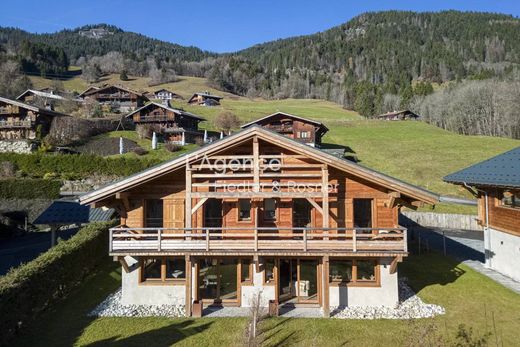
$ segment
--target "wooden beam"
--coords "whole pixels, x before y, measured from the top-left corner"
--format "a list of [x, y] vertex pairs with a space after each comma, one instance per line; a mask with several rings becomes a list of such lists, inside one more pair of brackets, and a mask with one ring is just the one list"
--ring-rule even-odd
[[247, 192], [243, 192], [239, 191], [235, 192], [228, 191], [226, 192], [195, 192], [191, 193], [191, 198], [215, 198], [220, 199], [229, 198], [233, 198], [237, 199], [242, 198], [285, 198], [318, 198], [323, 197], [323, 193], [319, 192], [282, 192], [278, 191], [256, 192], [249, 191]]
[[322, 298], [323, 316], [327, 318], [330, 317], [330, 300], [329, 295], [330, 297], [329, 288], [329, 256], [325, 255], [322, 259], [322, 287], [321, 285], [322, 293]]
[[186, 183], [185, 192], [186, 192], [185, 201], [185, 227], [187, 228], [191, 228], [192, 224], [192, 212], [191, 214], [192, 208], [192, 170], [191, 172], [189, 163], [186, 163], [186, 180], [185, 178]]
[[321, 188], [323, 197], [322, 200], [322, 215], [323, 227], [328, 229], [329, 225], [329, 202], [328, 185], [329, 179], [327, 166], [323, 164], [322, 173], [322, 186]]
[[259, 150], [259, 146], [258, 137], [254, 135], [253, 142], [253, 178], [254, 182], [253, 189], [257, 193], [260, 189], [260, 169]]
[[197, 202], [197, 203], [191, 210], [191, 215], [193, 215], [199, 208], [203, 206], [203, 204], [209, 199], [207, 198], [203, 198], [201, 199]]
[[116, 194], [116, 199], [122, 201], [124, 207], [127, 211], [130, 210], [130, 206], [128, 196], [129, 196], [128, 192], [119, 192], [117, 193]]
[[255, 267], [255, 273], [259, 273], [260, 271], [260, 263], [258, 254], [254, 254], [256, 255], [253, 255], [253, 260]]
[[317, 210], [323, 215], [323, 210], [316, 201], [310, 198], [306, 198], [309, 203]]
[[397, 270], [397, 264], [400, 262], [402, 262], [402, 256], [396, 256], [392, 261], [390, 265], [390, 274], [394, 274]]
[[190, 255], [185, 255], [185, 274], [186, 279], [185, 286], [185, 313], [186, 317], [191, 317], [192, 313], [192, 260]]
[[118, 260], [122, 266], [125, 272], [128, 273], [130, 272], [129, 266], [127, 262], [126, 261], [125, 257], [121, 256], [117, 258], [119, 259]]

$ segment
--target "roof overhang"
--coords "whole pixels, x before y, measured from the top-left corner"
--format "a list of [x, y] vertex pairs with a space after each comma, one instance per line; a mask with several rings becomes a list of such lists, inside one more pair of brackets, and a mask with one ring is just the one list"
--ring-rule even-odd
[[302, 117], [284, 112], [279, 111], [274, 113], [273, 113], [256, 120], [252, 121], [241, 126], [241, 128], [246, 128], [258, 123], [262, 121], [278, 115], [281, 115], [286, 116], [290, 118], [296, 119], [309, 123], [313, 124], [319, 127], [324, 129], [324, 133], [328, 131], [329, 130], [323, 123], [313, 120]]
[[103, 200], [118, 192], [123, 191], [169, 173], [184, 166], [188, 163], [199, 160], [207, 156], [216, 154], [232, 146], [243, 142], [256, 136], [260, 139], [279, 145], [305, 155], [310, 158], [351, 174], [355, 176], [378, 184], [390, 190], [399, 192], [410, 198], [430, 204], [435, 204], [440, 200], [438, 195], [422, 188], [415, 186], [352, 162], [337, 157], [274, 132], [255, 125], [234, 134], [172, 160], [163, 163], [109, 185], [83, 195], [79, 199], [81, 204], [88, 204]]

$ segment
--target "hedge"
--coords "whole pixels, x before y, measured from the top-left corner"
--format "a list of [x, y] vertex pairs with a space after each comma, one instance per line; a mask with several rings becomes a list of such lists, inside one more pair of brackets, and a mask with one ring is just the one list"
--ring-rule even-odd
[[138, 172], [158, 163], [160, 161], [151, 159], [123, 157], [111, 158], [105, 158], [100, 156], [88, 154], [60, 155], [56, 154], [36, 153], [29, 154], [7, 153], [0, 153], [0, 162], [7, 161], [14, 163], [23, 173], [32, 177], [43, 178], [41, 177], [55, 175], [60, 178], [71, 179], [88, 177], [93, 174], [125, 176]]
[[59, 198], [60, 192], [61, 182], [57, 180], [31, 179], [0, 179], [0, 199], [55, 199]]
[[0, 336], [0, 345], [7, 345], [9, 340], [20, 330], [30, 326], [31, 322], [37, 319], [39, 313], [64, 298], [90, 274], [108, 258], [108, 228], [116, 224], [112, 222], [107, 223], [93, 223], [83, 228], [74, 236], [68, 240], [61, 242], [56, 246], [35, 259], [12, 270], [3, 277], [0, 277], [0, 325], [2, 329]]

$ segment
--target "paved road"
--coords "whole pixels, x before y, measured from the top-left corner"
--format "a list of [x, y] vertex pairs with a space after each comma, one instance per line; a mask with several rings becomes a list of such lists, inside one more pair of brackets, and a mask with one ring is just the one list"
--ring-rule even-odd
[[[51, 236], [49, 232], [33, 232], [8, 241], [0, 241], [0, 276], [4, 275], [11, 268], [32, 260], [50, 248]], [[57, 237], [64, 240], [68, 239], [78, 231], [77, 227], [72, 229], [57, 231]]]

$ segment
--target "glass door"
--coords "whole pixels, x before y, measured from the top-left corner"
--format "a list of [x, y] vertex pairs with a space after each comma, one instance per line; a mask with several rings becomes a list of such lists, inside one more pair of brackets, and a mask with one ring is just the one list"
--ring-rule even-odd
[[298, 264], [298, 302], [303, 303], [317, 303], [319, 298], [318, 293], [318, 267], [319, 261], [316, 259], [299, 259]]
[[279, 301], [282, 302], [288, 301], [296, 297], [296, 289], [298, 280], [297, 271], [297, 263], [296, 259], [279, 259], [279, 279], [278, 283], [279, 287]]
[[238, 298], [239, 281], [238, 280], [238, 259], [201, 259], [198, 264], [198, 299], [200, 299], [214, 303], [237, 302]]

